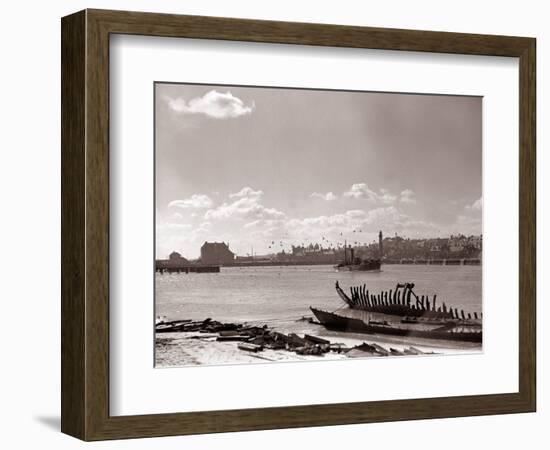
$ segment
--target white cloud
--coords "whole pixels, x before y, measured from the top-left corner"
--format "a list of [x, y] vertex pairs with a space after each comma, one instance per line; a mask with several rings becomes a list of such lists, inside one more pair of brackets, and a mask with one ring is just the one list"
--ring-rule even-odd
[[237, 218], [249, 220], [256, 219], [280, 219], [285, 217], [284, 213], [274, 208], [267, 208], [260, 204], [242, 199], [230, 204], [224, 204], [215, 209], [207, 211], [205, 215], [205, 219], [222, 219]]
[[358, 199], [359, 198], [369, 198], [373, 196], [374, 192], [369, 189], [365, 183], [357, 183], [352, 185], [349, 191], [344, 192], [344, 196]]
[[263, 194], [263, 191], [254, 191], [252, 188], [246, 187], [237, 193], [229, 195], [229, 198], [237, 199], [232, 202], [226, 202], [216, 208], [206, 211], [204, 218], [207, 220], [218, 219], [244, 219], [242, 220], [282, 219], [286, 217], [284, 213], [274, 208], [268, 208], [260, 203], [260, 199]]
[[260, 219], [244, 224], [244, 228], [250, 229], [255, 228], [265, 229], [269, 228], [271, 229], [276, 228], [280, 228], [284, 226], [286, 221], [283, 219]]
[[171, 201], [168, 205], [168, 207], [177, 207], [183, 209], [193, 209], [210, 208], [213, 204], [213, 202], [209, 196], [204, 194], [193, 194], [190, 198], [181, 200], [177, 200]]
[[256, 220], [245, 224], [244, 227], [245, 228], [251, 228], [262, 227], [264, 222], [263, 220]]
[[475, 201], [470, 205], [466, 205], [466, 209], [468, 210], [475, 211], [481, 211], [483, 206], [483, 201], [481, 196], [480, 198]]
[[253, 198], [258, 199], [263, 195], [263, 191], [259, 190], [256, 191], [250, 187], [243, 187], [239, 192], [230, 194], [229, 197], [232, 198]]
[[[237, 192], [228, 196], [225, 202], [220, 205], [201, 212], [195, 209], [203, 219], [195, 225], [176, 223], [160, 224], [158, 236], [164, 236], [159, 241], [159, 251], [166, 252], [176, 249], [185, 256], [196, 257], [201, 243], [205, 240], [222, 240], [232, 242], [232, 250], [245, 255], [252, 244], [256, 250], [268, 252], [283, 249], [288, 250], [289, 246], [317, 242], [326, 247], [342, 245], [345, 240], [356, 245], [368, 244], [377, 239], [378, 230], [383, 230], [385, 235], [397, 234], [412, 237], [445, 235], [458, 232], [473, 234], [479, 233], [481, 222], [470, 215], [459, 216], [450, 224], [438, 224], [411, 216], [400, 208], [402, 197], [412, 197], [407, 193], [398, 195], [394, 204], [379, 204], [371, 209], [360, 207], [318, 216], [302, 217], [289, 217], [284, 212], [272, 207], [267, 207], [262, 203], [263, 191], [246, 187]], [[380, 190], [375, 193], [379, 196], [390, 195], [387, 191]]]
[[420, 235], [427, 236], [436, 235], [438, 229], [437, 225], [431, 222], [415, 219], [404, 213], [394, 206], [384, 206], [369, 210], [356, 209], [347, 211], [343, 213], [298, 219], [292, 219], [285, 222], [284, 227], [285, 233], [289, 235], [294, 242], [307, 242], [308, 237], [312, 242], [317, 242], [336, 245], [337, 243], [342, 244], [344, 239], [361, 244], [369, 242], [377, 238], [378, 230], [383, 230], [386, 235], [391, 235], [395, 232], [406, 235]]
[[348, 233], [354, 230], [359, 231], [373, 231], [383, 224], [394, 224], [405, 219], [407, 216], [403, 215], [394, 206], [388, 206], [374, 209], [369, 211], [359, 210], [349, 210], [344, 213], [299, 219], [292, 219], [287, 222], [288, 228], [296, 230], [300, 229], [304, 230], [307, 229], [318, 232], [331, 231]]
[[369, 188], [366, 183], [354, 183], [348, 191], [344, 192], [344, 197], [352, 198], [357, 199], [366, 199], [378, 203], [389, 204], [396, 201], [397, 197], [393, 195], [387, 190], [382, 188], [377, 192]]
[[381, 188], [380, 190], [380, 194], [378, 195], [377, 200], [382, 203], [391, 203], [395, 201], [396, 201], [397, 197], [394, 195], [390, 194], [388, 190]]
[[325, 194], [315, 192], [311, 194], [310, 197], [314, 198], [318, 198], [327, 201], [332, 201], [337, 199], [338, 198], [333, 192], [329, 192]]
[[245, 105], [243, 101], [237, 97], [233, 96], [228, 90], [226, 93], [219, 92], [215, 90], [211, 90], [201, 97], [197, 97], [187, 101], [181, 97], [173, 99], [167, 97], [168, 105], [173, 111], [184, 114], [202, 114], [215, 119], [222, 119], [235, 118], [246, 115], [251, 114], [255, 108], [255, 104]]
[[416, 203], [415, 192], [410, 189], [404, 189], [400, 194], [400, 201], [403, 203], [407, 203], [412, 204]]

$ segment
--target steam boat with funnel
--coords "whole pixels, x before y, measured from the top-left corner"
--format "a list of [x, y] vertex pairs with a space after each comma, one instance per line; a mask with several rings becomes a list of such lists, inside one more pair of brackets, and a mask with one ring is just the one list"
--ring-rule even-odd
[[380, 230], [379, 235], [379, 257], [375, 258], [363, 259], [355, 256], [354, 248], [348, 247], [346, 242], [344, 246], [344, 261], [335, 266], [335, 269], [339, 271], [380, 271], [382, 262], [381, 263], [382, 253], [382, 233]]

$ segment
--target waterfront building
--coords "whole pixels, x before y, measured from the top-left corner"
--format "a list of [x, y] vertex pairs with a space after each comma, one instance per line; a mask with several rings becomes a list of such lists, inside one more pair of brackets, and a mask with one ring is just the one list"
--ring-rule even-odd
[[205, 242], [201, 248], [201, 264], [226, 264], [234, 262], [235, 256], [233, 252], [229, 248], [228, 244], [221, 242]]
[[185, 258], [179, 253], [175, 251], [169, 255], [169, 259], [171, 262], [175, 262], [185, 264], [189, 263], [187, 262], [189, 261]]
[[178, 252], [174, 251], [169, 255], [168, 259], [160, 259], [155, 261], [155, 266], [157, 270], [169, 268], [179, 268], [188, 267], [190, 264], [190, 262]]

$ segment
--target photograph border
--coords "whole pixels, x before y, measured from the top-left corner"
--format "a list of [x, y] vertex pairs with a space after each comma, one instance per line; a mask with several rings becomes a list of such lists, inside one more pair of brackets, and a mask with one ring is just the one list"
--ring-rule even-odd
[[[61, 129], [62, 155], [61, 185], [62, 191], [62, 324], [61, 335], [62, 369], [61, 430], [65, 433], [86, 440], [129, 438], [330, 425], [525, 412], [536, 411], [536, 40], [531, 38], [347, 26], [102, 10], [85, 10], [62, 18], [61, 25], [62, 125]], [[109, 416], [109, 38], [111, 34], [120, 34], [356, 48], [513, 57], [519, 58], [519, 246], [519, 391], [514, 393], [262, 408], [127, 416]]]
[[[153, 83], [153, 143], [153, 238], [153, 258], [151, 263], [154, 268], [157, 257], [156, 253], [157, 247], [157, 192], [158, 187], [157, 172], [158, 153], [157, 142], [157, 129], [158, 125], [157, 118], [157, 86], [160, 85], [200, 87], [263, 89], [316, 92], [373, 94], [402, 95], [419, 96], [442, 97], [471, 98], [476, 98], [483, 99], [483, 95], [468, 94], [430, 93], [418, 93], [406, 91], [381, 91], [356, 89], [309, 87], [262, 85], [230, 83], [226, 84], [222, 83], [205, 83], [184, 81], [161, 81], [155, 80]], [[153, 305], [152, 328], [156, 327], [156, 318], [159, 317], [157, 306], [157, 287], [153, 291]], [[153, 343], [153, 366], [161, 368], [164, 366], [157, 366], [157, 351], [156, 342], [157, 334], [155, 331]], [[236, 365], [243, 363], [228, 361], [219, 365]], [[183, 364], [175, 366], [169, 366], [170, 368], [175, 367], [181, 368], [183, 367], [192, 366], [192, 364]], [[151, 275], [155, 279], [157, 269], [153, 269]], [[483, 354], [483, 347], [481, 346], [478, 351]], [[261, 362], [247, 364], [262, 364]], [[483, 310], [483, 305], [481, 305], [481, 313]]]

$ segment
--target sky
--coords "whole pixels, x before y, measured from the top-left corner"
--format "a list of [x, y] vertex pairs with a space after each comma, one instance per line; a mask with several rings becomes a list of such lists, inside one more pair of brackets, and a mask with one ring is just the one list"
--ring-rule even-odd
[[203, 85], [155, 83], [156, 255], [163, 259], [174, 250], [189, 258], [197, 258], [204, 241], [226, 242], [237, 255], [266, 254], [290, 249], [291, 245], [318, 243], [327, 247], [347, 243], [369, 243], [376, 239], [379, 229], [387, 236], [397, 235], [413, 238], [442, 237], [454, 234], [481, 234], [482, 190], [482, 97], [475, 97]]

